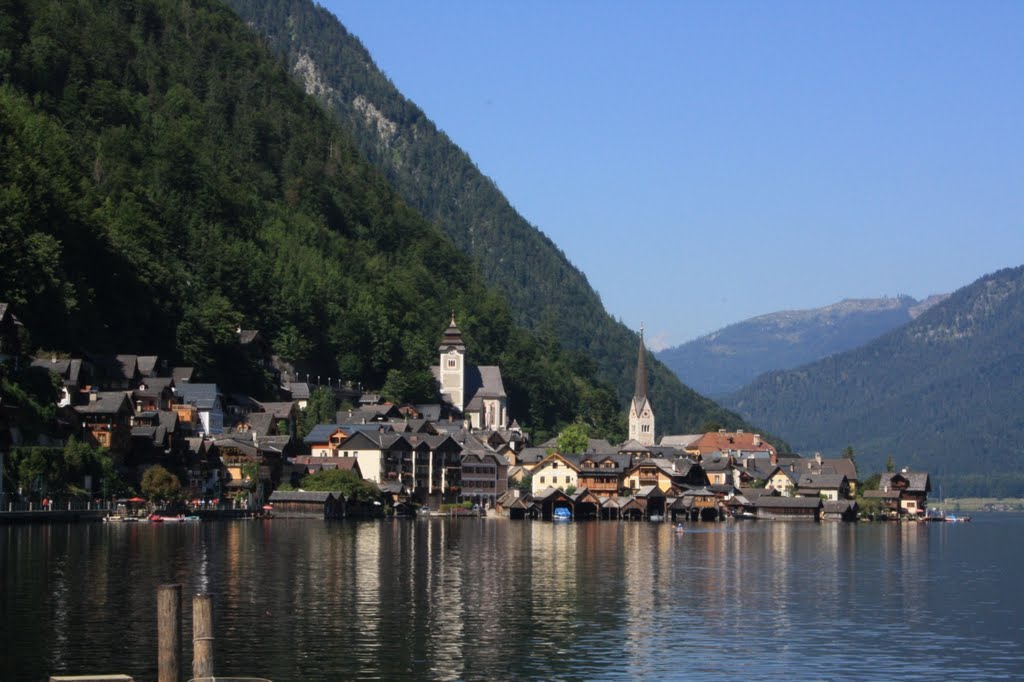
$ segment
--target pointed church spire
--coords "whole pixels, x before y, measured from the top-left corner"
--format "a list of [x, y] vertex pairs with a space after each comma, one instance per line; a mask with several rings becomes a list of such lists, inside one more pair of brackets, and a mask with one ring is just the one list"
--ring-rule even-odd
[[647, 398], [648, 390], [648, 380], [645, 357], [646, 356], [643, 337], [644, 330], [641, 322], [640, 335], [639, 352], [636, 373], [635, 382], [634, 401], [641, 399]]
[[629, 432], [631, 440], [635, 440], [644, 445], [655, 445], [655, 421], [654, 412], [648, 396], [648, 378], [646, 366], [646, 352], [643, 339], [643, 326], [641, 325], [636, 377], [635, 390], [629, 413]]

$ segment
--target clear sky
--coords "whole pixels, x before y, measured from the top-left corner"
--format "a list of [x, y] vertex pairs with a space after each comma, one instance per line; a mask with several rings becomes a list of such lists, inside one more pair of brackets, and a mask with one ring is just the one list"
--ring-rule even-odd
[[434, 0], [330, 0], [325, 4], [367, 47], [380, 69], [493, 179], [522, 215], [553, 239], [599, 292], [609, 312], [634, 329], [644, 323], [651, 346], [674, 345], [758, 314], [822, 306], [847, 298], [908, 294], [917, 298], [952, 291], [993, 270], [1024, 264], [1024, 2], [818, 2], [662, 2]]

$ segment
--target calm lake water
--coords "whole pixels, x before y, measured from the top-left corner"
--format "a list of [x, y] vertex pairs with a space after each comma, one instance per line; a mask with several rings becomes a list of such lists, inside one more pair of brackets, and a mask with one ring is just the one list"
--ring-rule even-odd
[[199, 592], [214, 594], [217, 674], [263, 676], [275, 680], [408, 679], [745, 679], [1024, 679], [1024, 515], [976, 514], [971, 524], [821, 524], [770, 521], [693, 524], [681, 535], [669, 524], [605, 522], [563, 524], [495, 519], [430, 519], [373, 522], [243, 521], [185, 524], [0, 525], [0, 680], [41, 680], [52, 674], [125, 673], [141, 680], [156, 679], [156, 587], [169, 581], [183, 584], [183, 671], [191, 671], [191, 598]]

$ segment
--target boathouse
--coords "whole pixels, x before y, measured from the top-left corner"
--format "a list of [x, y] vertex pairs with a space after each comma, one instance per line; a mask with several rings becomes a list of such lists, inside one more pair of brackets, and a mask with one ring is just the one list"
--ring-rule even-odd
[[818, 521], [823, 502], [819, 497], [787, 497], [763, 496], [756, 502], [756, 514], [757, 518], [776, 519], [793, 519]]
[[272, 493], [270, 497], [270, 502], [273, 506], [273, 516], [280, 518], [301, 518], [337, 519], [345, 517], [345, 500], [341, 494], [321, 491], [283, 491], [279, 490]]

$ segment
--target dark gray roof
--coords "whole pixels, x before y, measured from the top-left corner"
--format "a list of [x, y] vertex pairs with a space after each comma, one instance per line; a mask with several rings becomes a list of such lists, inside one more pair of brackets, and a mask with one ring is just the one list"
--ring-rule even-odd
[[135, 426], [131, 428], [131, 436], [134, 438], [147, 438], [152, 440], [156, 438], [157, 426]]
[[169, 431], [173, 431], [176, 429], [178, 422], [178, 416], [176, 412], [171, 410], [163, 410], [158, 413], [159, 424]]
[[416, 404], [415, 407], [425, 420], [432, 422], [437, 422], [441, 417], [441, 406], [438, 402], [431, 404]]
[[159, 362], [158, 356], [137, 356], [137, 369], [140, 374], [145, 377], [152, 377], [156, 375], [157, 371], [157, 366]]
[[326, 442], [331, 434], [340, 429], [350, 436], [356, 433], [362, 433], [375, 434], [382, 430], [386, 433], [393, 431], [392, 425], [384, 423], [356, 424], [348, 423], [337, 423], [335, 424], [323, 424], [315, 426], [311, 432], [304, 438], [304, 442], [308, 444]]
[[923, 493], [931, 491], [929, 476], [926, 472], [901, 471], [882, 474], [878, 489], [883, 490], [887, 488], [894, 489], [893, 479], [900, 477], [907, 479], [908, 483], [906, 490], [910, 492]]
[[294, 402], [261, 402], [255, 401], [258, 407], [262, 407], [264, 412], [271, 414], [278, 419], [288, 419], [292, 414], [294, 407]]
[[[586, 453], [580, 457], [578, 463], [582, 473], [600, 472], [609, 473], [621, 473], [630, 467], [631, 459], [630, 455], [617, 453]], [[586, 460], [594, 463], [594, 467], [584, 467], [583, 464]], [[609, 460], [614, 462], [615, 466], [611, 467], [601, 465]]]
[[112, 391], [108, 392], [97, 392], [95, 400], [91, 400], [87, 403], [73, 407], [80, 414], [116, 414], [123, 410], [131, 413], [132, 410], [129, 398], [127, 393], [123, 391]]
[[525, 448], [517, 454], [517, 461], [522, 464], [533, 464], [538, 463], [544, 459], [547, 455], [547, 448], [543, 447], [531, 447], [529, 448]]
[[246, 420], [251, 430], [259, 435], [267, 435], [275, 422], [275, 418], [274, 414], [267, 412], [253, 412], [246, 416]]
[[220, 394], [216, 384], [208, 383], [184, 383], [186, 384], [176, 385], [175, 390], [176, 395], [180, 397], [184, 403], [192, 404], [198, 409], [212, 409], [216, 404]]
[[798, 486], [802, 488], [819, 489], [839, 489], [847, 481], [845, 476], [841, 474], [820, 474], [807, 473], [800, 475], [798, 481]]
[[259, 455], [259, 449], [248, 434], [239, 434], [228, 437], [219, 438], [213, 441], [215, 446], [219, 448], [235, 448], [240, 450], [245, 454], [251, 456]]
[[194, 367], [174, 367], [172, 370], [172, 377], [177, 386], [190, 381], [194, 372]]
[[169, 377], [147, 377], [140, 383], [146, 387], [145, 390], [150, 392], [159, 393], [164, 391], [173, 387], [173, 379]]
[[286, 386], [293, 400], [307, 400], [310, 396], [310, 385], [305, 382], [293, 382], [286, 385]]

